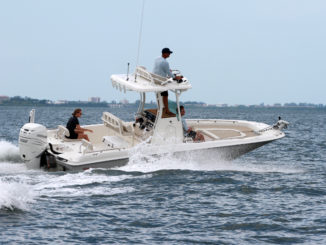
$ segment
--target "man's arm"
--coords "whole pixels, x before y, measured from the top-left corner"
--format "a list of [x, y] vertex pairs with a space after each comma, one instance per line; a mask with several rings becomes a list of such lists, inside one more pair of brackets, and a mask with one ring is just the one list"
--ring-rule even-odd
[[166, 67], [163, 69], [167, 69], [165, 70], [169, 77], [174, 79], [177, 80], [181, 79], [184, 77], [182, 76], [175, 76], [171, 71], [170, 66], [169, 68], [169, 64], [170, 63], [166, 62]]
[[93, 130], [87, 129], [85, 129], [79, 126], [81, 125], [77, 124], [76, 127], [75, 132], [78, 133], [84, 133], [85, 131], [92, 132], [93, 132]]
[[174, 78], [174, 76], [171, 71], [169, 65], [169, 63], [167, 62], [165, 62], [161, 65], [163, 65], [163, 68], [166, 73], [170, 78]]

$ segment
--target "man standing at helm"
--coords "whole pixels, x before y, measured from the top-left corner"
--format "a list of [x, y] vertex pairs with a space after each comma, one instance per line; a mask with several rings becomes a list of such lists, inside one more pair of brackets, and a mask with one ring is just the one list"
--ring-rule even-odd
[[[165, 60], [170, 57], [170, 54], [174, 53], [168, 48], [163, 48], [162, 51], [162, 56], [156, 59], [154, 63], [154, 66], [153, 73], [160, 76], [167, 78], [172, 78], [177, 80], [182, 79], [182, 76], [174, 76], [171, 71], [169, 65], [169, 63]], [[171, 112], [170, 111], [168, 105], [168, 91], [165, 91], [161, 93], [161, 96], [163, 97], [164, 113], [170, 116], [175, 116], [175, 114]]]

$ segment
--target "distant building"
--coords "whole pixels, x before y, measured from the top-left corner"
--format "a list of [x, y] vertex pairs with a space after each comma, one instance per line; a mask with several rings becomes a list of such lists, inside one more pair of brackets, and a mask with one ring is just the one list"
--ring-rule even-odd
[[243, 108], [248, 107], [246, 105], [240, 104], [235, 104], [234, 107]]
[[285, 102], [284, 107], [297, 107], [297, 104], [292, 102], [293, 103], [286, 103]]
[[66, 104], [69, 102], [66, 100], [57, 100], [59, 101], [56, 101], [53, 103], [58, 105], [61, 104]]
[[228, 107], [228, 104], [216, 104], [213, 106], [218, 107]]
[[87, 100], [90, 102], [96, 103], [100, 103], [101, 100], [100, 97], [91, 97]]
[[125, 105], [129, 104], [129, 101], [125, 99], [123, 100], [122, 101], [121, 99], [120, 104], [124, 104]]
[[108, 107], [111, 108], [120, 108], [123, 106], [120, 104], [108, 104]]
[[1, 95], [0, 98], [0, 104], [1, 102], [11, 99], [7, 96]]

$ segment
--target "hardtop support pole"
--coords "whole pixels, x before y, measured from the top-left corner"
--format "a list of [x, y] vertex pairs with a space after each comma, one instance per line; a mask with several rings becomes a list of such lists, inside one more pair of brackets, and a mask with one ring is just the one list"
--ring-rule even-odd
[[180, 106], [179, 102], [179, 98], [181, 94], [181, 91], [180, 90], [176, 90], [175, 92], [176, 96], [177, 110], [178, 114], [177, 118], [179, 122], [181, 119]]

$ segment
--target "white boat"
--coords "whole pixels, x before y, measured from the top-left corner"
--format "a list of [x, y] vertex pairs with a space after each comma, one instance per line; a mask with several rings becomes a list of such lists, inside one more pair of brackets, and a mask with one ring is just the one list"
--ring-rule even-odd
[[[47, 169], [64, 170], [84, 170], [90, 168], [112, 168], [127, 164], [131, 156], [140, 150], [145, 155], [155, 155], [160, 156], [166, 154], [182, 155], [192, 152], [200, 152], [201, 157], [208, 153], [222, 159], [234, 159], [263, 145], [286, 136], [282, 131], [289, 123], [281, 119], [274, 125], [270, 126], [264, 123], [240, 120], [202, 119], [185, 120], [190, 127], [204, 135], [205, 142], [195, 142], [190, 138], [184, 135], [180, 114], [179, 101], [181, 94], [192, 88], [190, 83], [185, 77], [180, 81], [164, 78], [147, 71], [145, 67], [137, 67], [133, 74], [111, 75], [112, 86], [122, 91], [132, 91], [140, 93], [140, 102], [138, 110], [135, 115], [135, 121], [126, 122], [109, 112], [104, 112], [102, 117], [103, 123], [83, 126], [94, 131], [88, 134], [90, 141], [66, 138], [70, 133], [65, 127], [60, 125], [55, 129], [48, 129], [44, 126], [34, 122], [35, 110], [30, 112], [30, 121], [21, 128], [19, 138], [19, 147], [21, 158], [30, 168], [38, 168], [43, 167]], [[175, 93], [176, 116], [169, 116], [164, 113], [162, 97], [160, 93], [168, 90], [170, 93], [169, 98]], [[145, 109], [146, 93], [154, 93], [156, 97], [157, 108]]]

